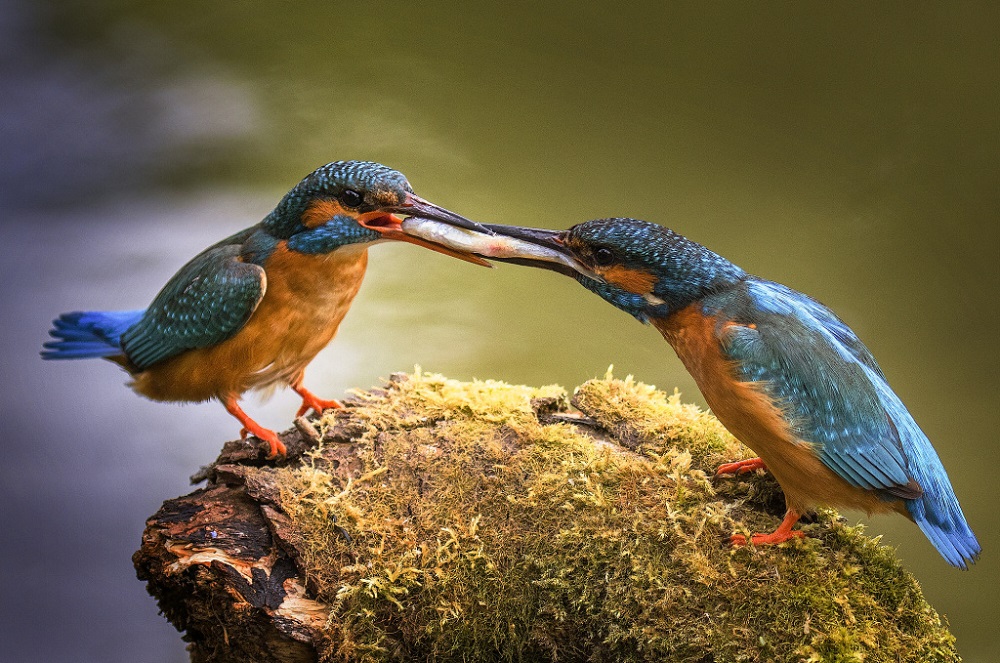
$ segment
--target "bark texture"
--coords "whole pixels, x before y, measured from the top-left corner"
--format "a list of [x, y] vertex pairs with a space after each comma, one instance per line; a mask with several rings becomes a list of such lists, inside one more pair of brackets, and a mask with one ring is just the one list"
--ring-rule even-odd
[[630, 379], [591, 380], [569, 396], [558, 386], [534, 389], [493, 382], [462, 383], [419, 372], [394, 375], [384, 388], [358, 393], [344, 408], [313, 420], [302, 419], [281, 436], [289, 455], [278, 463], [266, 462], [257, 441], [227, 443], [216, 462], [191, 479], [206, 486], [165, 503], [148, 521], [134, 565], [167, 619], [184, 634], [193, 662], [272, 662], [428, 660], [635, 661], [957, 661], [953, 638], [894, 555], [832, 512], [821, 512], [806, 528], [807, 538], [774, 547], [732, 549], [726, 541], [734, 531], [770, 531], [784, 511], [780, 490], [764, 472], [719, 482], [711, 477], [715, 465], [747, 456], [745, 451], [709, 414]]

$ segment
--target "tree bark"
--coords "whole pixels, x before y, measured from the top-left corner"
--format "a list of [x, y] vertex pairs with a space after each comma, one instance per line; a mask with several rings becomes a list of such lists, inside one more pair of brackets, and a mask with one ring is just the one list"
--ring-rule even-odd
[[263, 460], [267, 445], [255, 440], [228, 442], [217, 460], [191, 479], [206, 486], [165, 503], [148, 522], [133, 564], [166, 618], [183, 634], [194, 663], [417, 660], [672, 661], [957, 661], [953, 638], [892, 554], [830, 512], [822, 512], [805, 539], [769, 548], [732, 549], [727, 542], [731, 532], [774, 528], [784, 509], [780, 488], [764, 473], [713, 482], [712, 467], [745, 453], [713, 417], [641, 384], [611, 379], [589, 381], [569, 399], [560, 389], [533, 390], [494, 383], [461, 383], [419, 373], [394, 375], [384, 389], [371, 389], [319, 420], [298, 419], [281, 437], [289, 452], [278, 462]]
[[[317, 661], [321, 652], [328, 648], [328, 638], [323, 632], [330, 608], [309, 598], [305, 582], [295, 563], [294, 532], [289, 531], [287, 517], [276, 507], [272, 497], [277, 489], [268, 480], [270, 474], [263, 463], [264, 448], [239, 441], [227, 443], [217, 461], [191, 479], [208, 481], [207, 487], [168, 501], [147, 522], [140, 550], [132, 557], [140, 580], [146, 581], [164, 616], [185, 636], [194, 663], [220, 662], [303, 663]], [[295, 428], [280, 435], [289, 452], [281, 465], [299, 462], [304, 451], [318, 443]], [[335, 447], [347, 453], [351, 446]]]

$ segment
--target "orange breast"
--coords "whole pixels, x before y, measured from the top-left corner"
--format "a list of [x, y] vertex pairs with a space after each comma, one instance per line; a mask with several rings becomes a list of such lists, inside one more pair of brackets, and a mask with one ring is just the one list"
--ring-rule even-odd
[[213, 347], [190, 350], [158, 364], [135, 376], [133, 390], [155, 400], [178, 401], [198, 401], [238, 395], [250, 390], [291, 382], [334, 336], [361, 285], [367, 264], [367, 249], [346, 247], [328, 254], [310, 255], [289, 251], [282, 243], [266, 263], [266, 288], [264, 296], [245, 326], [232, 337]]
[[[863, 510], [869, 513], [900, 510], [901, 505], [882, 501], [875, 493], [852, 486], [823, 464], [809, 442], [799, 439], [790, 429], [783, 412], [765, 392], [761, 383], [738, 381], [732, 363], [723, 356], [717, 334], [720, 321], [702, 313], [700, 305], [694, 304], [665, 319], [653, 320], [653, 325], [664, 335], [695, 380], [714, 414], [733, 435], [759, 455], [782, 487], [789, 507], [801, 513], [816, 505], [838, 506]], [[722, 322], [723, 326], [736, 323]]]

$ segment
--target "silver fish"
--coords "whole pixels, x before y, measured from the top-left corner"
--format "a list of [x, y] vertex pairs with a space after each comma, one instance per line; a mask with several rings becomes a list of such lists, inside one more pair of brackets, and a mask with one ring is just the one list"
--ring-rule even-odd
[[419, 217], [408, 217], [402, 223], [401, 229], [404, 233], [462, 252], [470, 252], [486, 258], [513, 262], [532, 261], [558, 264], [582, 274], [596, 276], [580, 263], [560, 251], [531, 242], [500, 234], [486, 234]]

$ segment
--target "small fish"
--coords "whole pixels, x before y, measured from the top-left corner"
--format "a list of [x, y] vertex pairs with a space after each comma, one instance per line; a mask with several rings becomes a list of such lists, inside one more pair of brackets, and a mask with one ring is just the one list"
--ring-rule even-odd
[[403, 221], [401, 229], [405, 234], [447, 247], [453, 250], [465, 252], [500, 261], [520, 264], [537, 265], [538, 261], [546, 264], [551, 269], [572, 275], [579, 273], [590, 274], [590, 270], [554, 246], [545, 246], [538, 243], [499, 234], [486, 234], [419, 217], [409, 217]]

